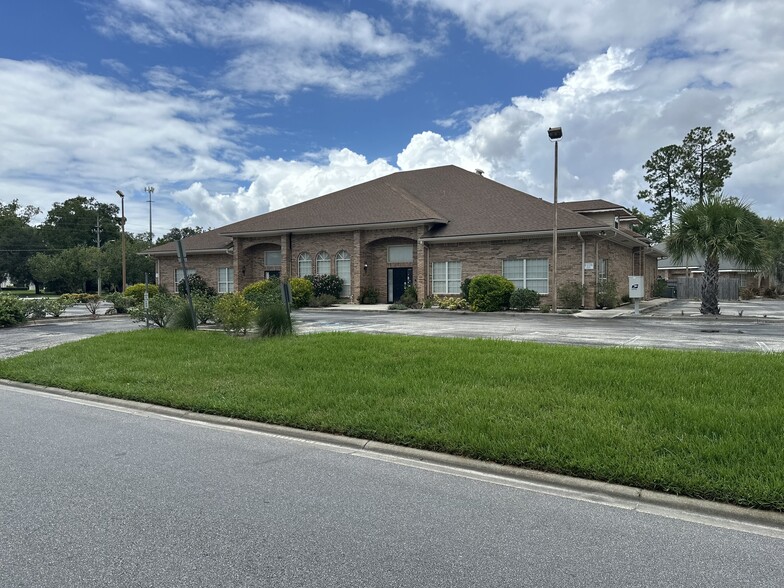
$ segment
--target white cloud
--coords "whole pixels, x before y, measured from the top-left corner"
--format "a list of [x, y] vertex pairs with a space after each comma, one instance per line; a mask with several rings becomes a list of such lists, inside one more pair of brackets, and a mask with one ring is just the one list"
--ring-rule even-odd
[[116, 0], [104, 8], [100, 28], [106, 35], [121, 30], [139, 43], [154, 44], [176, 42], [225, 49], [235, 54], [226, 64], [224, 79], [233, 88], [282, 95], [315, 86], [340, 95], [359, 96], [380, 96], [395, 89], [414, 65], [418, 56], [428, 51], [427, 44], [414, 42], [392, 30], [387, 22], [357, 11], [337, 12], [316, 9], [300, 4], [256, 0], [244, 3], [230, 3], [219, 6], [198, 0]]
[[[197, 100], [173, 96], [159, 91], [137, 92], [102, 77], [86, 74], [80, 70], [43, 63], [0, 60], [0, 141], [0, 200], [15, 198], [48, 210], [52, 203], [83, 194], [109, 201], [116, 200], [114, 190], [121, 186], [131, 200], [135, 191], [140, 200], [144, 197], [143, 186], [150, 181], [171, 184], [201, 179], [235, 176], [237, 167], [230, 161], [236, 154], [236, 147], [228, 137], [236, 125], [221, 101]], [[138, 232], [146, 229], [146, 212], [131, 206], [128, 216], [131, 229]], [[156, 206], [163, 214], [168, 204], [165, 195], [158, 193]]]

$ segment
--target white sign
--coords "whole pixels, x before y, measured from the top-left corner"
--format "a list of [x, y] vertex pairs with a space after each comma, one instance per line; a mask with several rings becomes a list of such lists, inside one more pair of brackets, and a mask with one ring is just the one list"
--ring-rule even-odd
[[143, 305], [145, 310], [149, 310], [149, 296], [148, 292], [144, 292], [143, 299]]
[[632, 299], [640, 299], [644, 297], [644, 280], [642, 276], [628, 276], [629, 282], [629, 297]]
[[594, 263], [592, 262], [587, 262], [585, 263], [584, 264], [584, 270], [593, 270], [594, 268]]

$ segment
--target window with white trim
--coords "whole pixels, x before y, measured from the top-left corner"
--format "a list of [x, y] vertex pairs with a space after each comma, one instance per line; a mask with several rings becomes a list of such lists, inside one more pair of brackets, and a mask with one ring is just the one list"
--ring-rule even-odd
[[413, 263], [413, 245], [392, 245], [388, 247], [388, 263]]
[[347, 298], [351, 296], [351, 263], [349, 254], [345, 250], [341, 250], [336, 255], [336, 273], [343, 281], [341, 293], [341, 297]]
[[225, 267], [223, 268], [218, 268], [218, 293], [230, 293], [234, 292], [234, 271], [233, 267]]
[[309, 253], [301, 253], [298, 258], [298, 273], [300, 277], [304, 277], [313, 274], [312, 267], [312, 259]]
[[[176, 288], [184, 278], [185, 274], [184, 274], [182, 269], [175, 269], [175, 286]], [[197, 273], [195, 269], [188, 269], [188, 275], [194, 275]]]
[[446, 294], [460, 294], [460, 289], [462, 273], [462, 262], [432, 262], [431, 275], [432, 293], [441, 295]]
[[549, 292], [548, 275], [549, 268], [547, 259], [513, 259], [502, 261], [502, 275], [513, 283], [516, 288], [524, 288], [533, 290], [541, 294], [546, 294]]
[[605, 258], [599, 259], [598, 268], [598, 280], [601, 282], [607, 281], [609, 275], [608, 270], [609, 272], [609, 260]]
[[326, 251], [322, 251], [317, 254], [316, 259], [316, 275], [326, 275], [330, 274], [330, 256]]
[[281, 266], [281, 251], [269, 250], [264, 252], [264, 264], [266, 267], [273, 266]]

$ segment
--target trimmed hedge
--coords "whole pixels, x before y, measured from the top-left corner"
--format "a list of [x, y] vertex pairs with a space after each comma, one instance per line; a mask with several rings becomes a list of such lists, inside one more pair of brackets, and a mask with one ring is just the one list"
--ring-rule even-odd
[[469, 287], [469, 296], [468, 300], [474, 312], [492, 312], [501, 310], [510, 306], [510, 298], [515, 289], [514, 285], [510, 280], [498, 275], [480, 275], [472, 278]]

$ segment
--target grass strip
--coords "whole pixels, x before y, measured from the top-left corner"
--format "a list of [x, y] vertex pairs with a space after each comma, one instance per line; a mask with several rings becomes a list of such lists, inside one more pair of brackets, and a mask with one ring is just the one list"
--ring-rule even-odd
[[0, 377], [197, 411], [335, 433], [456, 454], [485, 460], [766, 509], [784, 510], [784, 405], [782, 355], [570, 347], [499, 341], [334, 333], [271, 339], [233, 338], [220, 333], [153, 330], [100, 336], [0, 362]]

